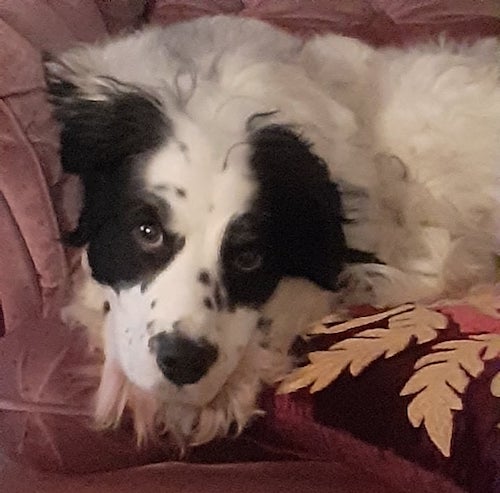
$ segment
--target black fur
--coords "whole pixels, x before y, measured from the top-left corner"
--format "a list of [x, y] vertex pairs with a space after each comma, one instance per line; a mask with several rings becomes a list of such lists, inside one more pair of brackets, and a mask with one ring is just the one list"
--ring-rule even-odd
[[139, 200], [136, 204], [130, 203], [118, 208], [104, 218], [99, 218], [102, 222], [98, 228], [94, 222], [88, 246], [88, 256], [93, 276], [98, 282], [118, 288], [127, 285], [140, 283], [146, 288], [154, 276], [167, 265], [182, 248], [184, 244], [183, 239], [168, 231], [165, 220], [163, 245], [159, 248], [152, 252], [144, 251], [133, 237], [133, 230], [142, 224], [154, 221], [158, 221], [159, 215], [158, 209], [149, 206]]
[[[221, 251], [222, 267], [221, 272], [231, 305], [248, 305], [259, 306], [267, 300], [282, 277], [297, 277], [309, 279], [324, 289], [335, 290], [337, 278], [346, 261], [348, 251], [342, 227], [343, 221], [340, 194], [335, 184], [330, 181], [326, 164], [311, 151], [311, 146], [289, 128], [284, 126], [272, 125], [255, 132], [251, 137], [251, 167], [258, 184], [258, 191], [249, 213], [234, 219], [227, 229]], [[242, 272], [235, 268], [235, 260], [239, 253], [249, 249], [259, 251], [263, 258], [261, 268], [251, 272]]]
[[133, 86], [118, 83], [115, 90], [102, 90], [103, 100], [92, 100], [84, 96], [74, 84], [60, 79], [49, 78], [47, 83], [51, 100], [55, 105], [55, 115], [62, 125], [61, 132], [61, 159], [63, 167], [66, 172], [85, 176], [91, 173], [113, 170], [137, 156], [155, 149], [165, 141], [172, 134], [171, 121], [166, 117], [159, 101], [149, 94]]
[[[93, 100], [85, 97], [76, 85], [48, 73], [47, 84], [51, 99], [55, 106], [55, 114], [61, 125], [61, 159], [64, 171], [81, 176], [85, 191], [83, 208], [77, 229], [66, 236], [66, 240], [70, 245], [80, 247], [88, 244], [88, 254], [93, 276], [99, 282], [117, 287], [124, 284], [146, 282], [159, 270], [165, 267], [182, 245], [182, 239], [165, 229], [168, 222], [168, 207], [153, 198], [139, 195], [141, 160], [168, 139], [172, 132], [171, 124], [156, 98], [139, 89], [112, 80], [108, 81], [115, 89], [104, 92], [105, 100]], [[152, 252], [143, 251], [134, 240], [132, 230], [147, 222], [163, 225], [165, 242], [162, 247]]]

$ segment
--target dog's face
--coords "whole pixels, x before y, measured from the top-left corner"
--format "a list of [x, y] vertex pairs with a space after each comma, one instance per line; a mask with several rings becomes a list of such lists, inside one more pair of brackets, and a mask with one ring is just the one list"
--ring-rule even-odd
[[48, 63], [48, 82], [57, 115], [62, 124], [61, 153], [64, 170], [80, 175], [85, 189], [85, 201], [77, 229], [68, 238], [73, 245], [86, 246], [93, 279], [108, 288], [109, 312], [107, 316], [106, 356], [117, 361], [129, 379], [139, 387], [161, 393], [171, 400], [201, 407], [211, 401], [237, 367], [251, 341], [261, 333], [269, 333], [273, 321], [262, 318], [262, 310], [284, 278], [304, 278], [325, 289], [333, 289], [345, 255], [339, 195], [323, 162], [312, 151], [310, 145], [286, 125], [267, 124], [265, 115], [249, 113], [242, 117], [240, 102], [224, 102], [224, 111], [208, 112], [198, 119], [187, 111], [171, 107], [150, 92], [105, 77], [79, 78], [53, 61]]

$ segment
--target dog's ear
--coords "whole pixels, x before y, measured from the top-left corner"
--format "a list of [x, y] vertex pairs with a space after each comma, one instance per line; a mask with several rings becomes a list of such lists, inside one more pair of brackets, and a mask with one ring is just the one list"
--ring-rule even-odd
[[250, 140], [253, 150], [251, 156], [251, 166], [259, 185], [259, 191], [254, 206], [256, 215], [265, 225], [267, 241], [274, 253], [274, 262], [283, 276], [306, 278], [325, 289], [335, 289], [338, 276], [348, 259], [348, 251], [343, 230], [344, 219], [340, 194], [337, 185], [331, 181], [326, 163], [313, 150], [312, 145], [303, 138], [291, 127], [274, 124], [254, 131]]
[[156, 148], [170, 132], [170, 124], [158, 99], [143, 89], [92, 70], [92, 64], [88, 52], [82, 51], [58, 58], [44, 53], [43, 60], [49, 98], [55, 108], [54, 114], [61, 125], [61, 160], [65, 171], [83, 176], [94, 171], [103, 172], [112, 169], [133, 157]]

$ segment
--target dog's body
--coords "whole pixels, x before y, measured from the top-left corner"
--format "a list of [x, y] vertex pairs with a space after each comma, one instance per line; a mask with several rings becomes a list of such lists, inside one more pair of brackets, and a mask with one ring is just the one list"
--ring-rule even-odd
[[[142, 32], [103, 46], [78, 49], [46, 64], [49, 87], [62, 125], [62, 159], [66, 170], [80, 175], [85, 187], [85, 202], [79, 226], [70, 239], [74, 245], [86, 246], [90, 265], [66, 314], [103, 333], [106, 359], [98, 400], [98, 418], [107, 425], [119, 419], [127, 400], [135, 410], [138, 435], [146, 435], [158, 424], [194, 444], [226, 434], [234, 421], [240, 430], [256, 410], [256, 398], [262, 382], [271, 383], [290, 367], [289, 348], [308, 322], [327, 313], [337, 303], [369, 303], [383, 305], [441, 295], [493, 278], [500, 185], [500, 44], [492, 39], [467, 47], [444, 44], [422, 46], [406, 50], [376, 50], [355, 40], [332, 35], [304, 42], [256, 21], [218, 17]], [[105, 301], [111, 310], [101, 311]]]

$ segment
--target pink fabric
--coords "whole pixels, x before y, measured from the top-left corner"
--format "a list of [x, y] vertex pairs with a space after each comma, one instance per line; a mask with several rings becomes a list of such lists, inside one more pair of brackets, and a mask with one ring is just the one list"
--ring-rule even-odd
[[146, 0], [95, 0], [97, 5], [103, 16], [104, 22], [109, 32], [114, 34], [129, 31], [139, 27], [145, 19], [150, 2]]
[[[419, 492], [450, 492], [458, 490], [439, 476], [417, 467], [387, 451], [380, 450], [344, 432], [318, 425], [311, 416], [311, 401], [300, 395], [267, 401], [270, 417], [241, 439], [211, 445], [193, 452], [188, 465], [170, 463], [142, 468], [136, 466], [173, 458], [172, 450], [162, 441], [138, 452], [126, 424], [122, 429], [104, 433], [89, 428], [91, 399], [96, 383], [97, 356], [88, 352], [82, 334], [69, 331], [56, 318], [65, 295], [71, 252], [64, 251], [57, 239], [73, 220], [79, 203], [76, 182], [62, 174], [57, 155], [57, 130], [45, 100], [39, 50], [61, 50], [81, 41], [93, 41], [140, 25], [146, 18], [153, 23], [168, 23], [201, 15], [227, 13], [260, 18], [302, 35], [328, 31], [356, 36], [376, 44], [405, 43], [446, 32], [457, 38], [500, 34], [500, 3], [496, 0], [324, 0], [309, 1], [287, 0], [4, 0], [0, 3], [0, 197], [0, 448], [22, 465], [23, 475], [15, 464], [0, 472], [0, 489], [7, 492], [26, 493], [33, 491], [33, 481], [39, 481], [41, 491], [137, 491], [157, 491], [169, 485], [171, 491], [278, 491], [281, 486], [288, 491], [410, 492], [417, 483]], [[485, 318], [459, 306], [448, 314], [472, 333], [485, 330]], [[74, 478], [25, 473], [25, 466], [68, 472], [114, 471], [108, 474]], [[202, 466], [198, 462], [251, 462], [251, 464]], [[487, 391], [482, 386], [472, 388], [475, 396]], [[482, 420], [473, 421], [481, 433]], [[135, 466], [123, 473], [115, 469]]]
[[318, 0], [310, 1], [288, 0], [216, 0], [196, 1], [156, 0], [151, 19], [156, 22], [165, 23], [205, 14], [216, 14], [222, 12], [255, 17], [272, 23], [299, 34], [308, 35], [320, 32], [333, 32], [357, 37], [376, 44], [400, 44], [436, 36], [437, 33], [445, 32], [456, 38], [496, 35], [500, 29], [500, 2], [496, 0], [367, 0]]
[[[249, 463], [243, 464], [201, 465], [183, 464], [174, 462], [100, 474], [81, 476], [78, 480], [71, 476], [55, 475], [33, 471], [27, 472], [11, 464], [4, 470], [6, 491], [18, 493], [31, 493], [36, 483], [36, 493], [66, 493], [73, 490], [79, 493], [156, 493], [160, 492], [191, 493], [276, 493], [284, 491], [288, 493], [406, 493], [413, 490], [414, 483], [408, 482], [400, 487], [392, 485], [390, 481], [381, 481], [378, 474], [363, 475], [350, 470], [339, 464], [334, 464], [323, 461], [313, 461], [300, 464], [294, 461], [280, 463], [272, 462]], [[450, 484], [433, 482], [430, 478], [426, 485], [423, 477], [412, 477], [419, 485], [418, 493], [460, 493], [459, 489]]]

